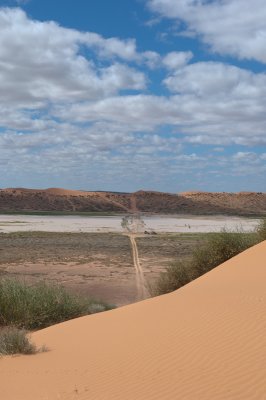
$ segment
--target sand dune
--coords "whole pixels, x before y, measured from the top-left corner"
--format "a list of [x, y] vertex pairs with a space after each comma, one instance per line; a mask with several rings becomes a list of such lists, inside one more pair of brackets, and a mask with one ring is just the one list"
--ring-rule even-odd
[[4, 194], [4, 192], [8, 193], [12, 193], [15, 195], [19, 195], [27, 193], [39, 194], [40, 193], [45, 193], [58, 196], [91, 196], [95, 194], [97, 192], [89, 192], [77, 190], [73, 190], [61, 188], [57, 188], [39, 189], [16, 188], [4, 188], [6, 189], [1, 189]]
[[[53, 195], [64, 196], [88, 196], [91, 194], [88, 192], [80, 191], [76, 190], [72, 190], [60, 188], [49, 188], [45, 190], [42, 191]], [[93, 194], [95, 193], [90, 193]]]
[[266, 193], [259, 192], [223, 193], [215, 193], [194, 191], [177, 194], [141, 190], [134, 193], [104, 192], [100, 191], [96, 192], [83, 191], [60, 188], [38, 189], [9, 188], [5, 189], [0, 189], [0, 211], [40, 211], [103, 212], [111, 212], [134, 213], [139, 212], [152, 213], [210, 215], [214, 214], [245, 215], [266, 215]]
[[54, 400], [58, 399], [101, 400], [189, 400], [266, 399], [266, 291], [265, 287], [266, 275], [266, 241], [250, 249], [188, 285], [171, 294], [148, 300], [105, 313], [77, 319], [37, 332], [33, 336], [34, 341], [40, 345], [44, 343], [50, 348], [49, 352], [33, 356], [6, 357], [0, 360], [0, 388], [1, 400]]

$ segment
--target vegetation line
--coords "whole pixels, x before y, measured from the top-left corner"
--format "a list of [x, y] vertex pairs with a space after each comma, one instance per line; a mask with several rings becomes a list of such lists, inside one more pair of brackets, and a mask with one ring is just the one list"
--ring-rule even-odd
[[156, 283], [150, 289], [151, 295], [162, 295], [176, 290], [209, 271], [252, 246], [266, 240], [266, 219], [262, 219], [254, 232], [246, 233], [240, 230], [237, 232], [231, 232], [224, 229], [219, 233], [208, 234], [206, 242], [202, 245], [194, 250], [191, 260], [186, 260], [178, 259], [170, 265], [168, 267], [165, 272], [161, 273]]
[[0, 281], [0, 328], [10, 326], [28, 330], [40, 329], [78, 317], [108, 310], [114, 307], [102, 302], [86, 297], [74, 295], [70, 293], [63, 287], [59, 285], [53, 285], [43, 281], [31, 286], [26, 283], [26, 282], [14, 279], [2, 278]]

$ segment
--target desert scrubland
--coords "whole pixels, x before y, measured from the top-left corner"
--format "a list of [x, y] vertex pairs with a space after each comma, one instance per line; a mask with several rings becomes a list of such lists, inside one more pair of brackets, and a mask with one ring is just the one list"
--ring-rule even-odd
[[[225, 227], [234, 230], [252, 231], [258, 223], [257, 219], [239, 217], [217, 216], [151, 216], [129, 215], [108, 217], [60, 216], [4, 215], [0, 215], [0, 274], [9, 277], [22, 278], [30, 283], [45, 279], [52, 283], [59, 283], [76, 293], [86, 294], [117, 305], [124, 305], [149, 296], [147, 289], [145, 295], [140, 296], [136, 288], [136, 280], [139, 274], [144, 276], [143, 286], [149, 287], [173, 260], [189, 258], [193, 249], [201, 243], [208, 232], [216, 232]], [[130, 238], [134, 234], [138, 253], [139, 271], [134, 268], [132, 245]]]
[[[16, 232], [18, 233], [0, 234], [0, 272], [0, 276], [23, 279], [30, 283], [45, 279], [51, 283], [58, 283], [63, 285], [68, 289], [76, 293], [86, 294], [109, 302], [113, 304], [120, 305], [131, 303], [137, 300], [136, 283], [136, 275], [133, 263], [131, 245], [128, 236], [114, 233], [72, 233], [40, 232]], [[141, 235], [136, 238], [139, 257], [147, 282], [153, 282], [175, 257], [189, 258], [192, 249], [204, 239], [201, 234], [188, 234], [186, 235], [157, 235], [151, 236]]]

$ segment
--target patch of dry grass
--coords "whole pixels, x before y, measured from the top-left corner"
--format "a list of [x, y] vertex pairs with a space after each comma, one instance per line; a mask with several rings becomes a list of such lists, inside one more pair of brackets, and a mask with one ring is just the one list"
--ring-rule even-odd
[[34, 354], [40, 351], [45, 351], [45, 347], [39, 349], [32, 343], [27, 335], [27, 332], [14, 327], [7, 327], [0, 330], [0, 356], [19, 354], [28, 354], [26, 355]]
[[78, 296], [70, 293], [60, 285], [52, 285], [45, 282], [40, 282], [31, 286], [22, 281], [13, 279], [0, 279], [0, 326], [13, 326], [20, 328], [31, 330], [44, 328], [54, 324], [58, 323], [81, 316], [111, 309], [111, 305], [83, 296]]

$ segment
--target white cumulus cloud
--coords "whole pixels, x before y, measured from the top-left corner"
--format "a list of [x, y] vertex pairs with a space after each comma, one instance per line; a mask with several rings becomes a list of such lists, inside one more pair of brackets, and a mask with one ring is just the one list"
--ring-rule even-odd
[[186, 51], [188, 52], [172, 52], [168, 53], [163, 59], [162, 62], [169, 70], [176, 69], [182, 67], [188, 63], [192, 58], [193, 57], [193, 53], [190, 51]]
[[93, 60], [80, 54], [80, 46], [96, 46], [99, 52], [98, 57], [103, 53], [110, 56], [117, 56], [121, 59], [127, 59], [136, 56], [134, 43], [130, 41], [123, 41], [116, 39], [105, 39], [98, 35], [89, 33], [84, 33], [74, 30], [62, 28], [53, 22], [42, 22], [30, 20], [21, 9], [0, 9], [0, 75], [1, 97], [3, 103], [12, 102], [22, 106], [39, 107], [50, 101], [59, 101], [93, 99], [110, 95], [126, 89], [145, 89], [146, 79], [143, 73], [121, 63], [117, 60], [110, 60], [109, 65], [97, 66]]
[[266, 54], [265, 50], [266, 36], [266, 4], [265, 0], [253, 0], [252, 2], [244, 0], [214, 0], [210, 1], [202, 0], [147, 0], [151, 9], [165, 17], [185, 22], [189, 34], [196, 34], [215, 51], [219, 53], [235, 56], [241, 59], [253, 59], [266, 64]]

